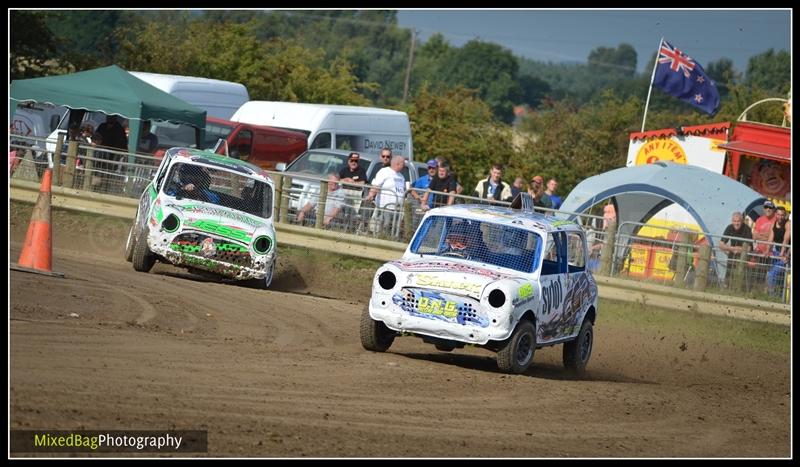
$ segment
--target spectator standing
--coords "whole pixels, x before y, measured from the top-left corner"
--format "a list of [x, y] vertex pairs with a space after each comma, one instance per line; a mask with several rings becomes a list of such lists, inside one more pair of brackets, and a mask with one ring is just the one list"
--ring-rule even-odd
[[387, 148], [383, 148], [380, 152], [380, 157], [382, 165], [381, 168], [385, 168], [390, 167], [391, 163], [392, 156], [392, 152], [391, 149]]
[[774, 222], [776, 218], [776, 211], [774, 203], [767, 199], [763, 204], [764, 214], [758, 217], [752, 227], [753, 240], [756, 240], [753, 247], [752, 258], [757, 268], [753, 271], [754, 279], [759, 282], [764, 282], [771, 263], [770, 254], [771, 247], [768, 243]]
[[531, 182], [528, 192], [533, 199], [534, 205], [535, 207], [552, 208], [552, 202], [548, 195], [545, 193], [543, 177], [537, 175], [532, 178], [530, 182]]
[[770, 247], [766, 242], [768, 242], [773, 225], [776, 219], [776, 208], [774, 203], [767, 199], [763, 204], [763, 208], [765, 213], [756, 220], [752, 230], [753, 235], [753, 239], [757, 241], [754, 247], [754, 252], [758, 254], [764, 255], [769, 253]]
[[127, 147], [127, 139], [123, 128], [115, 115], [106, 115], [106, 121], [98, 126], [95, 133], [100, 135], [102, 137], [104, 146], [124, 151]]
[[[416, 180], [412, 186], [415, 189], [410, 192], [413, 198], [421, 203], [424, 195], [429, 187], [432, 179], [436, 177], [438, 169], [438, 163], [436, 159], [432, 159], [427, 162], [427, 174]], [[433, 207], [433, 198], [431, 197], [427, 203], [429, 208]]]
[[459, 183], [457, 175], [452, 169], [451, 171], [450, 165], [444, 157], [438, 156], [436, 160], [439, 166], [444, 165], [448, 167], [448, 173], [456, 183], [456, 187], [455, 194], [461, 194], [463, 190], [463, 186]]
[[[110, 148], [121, 151], [127, 151], [127, 138], [124, 130], [116, 116], [111, 115], [107, 115], [105, 122], [100, 124], [95, 131], [95, 135], [100, 137], [98, 144]], [[105, 152], [96, 153], [96, 157], [104, 159], [109, 162], [100, 165], [105, 166], [105, 171], [108, 172], [117, 172], [120, 168], [117, 162], [123, 159], [121, 155]], [[107, 172], [106, 176], [112, 176]], [[108, 179], [109, 183], [112, 180]]]
[[552, 203], [553, 209], [559, 209], [562, 203], [561, 197], [555, 194], [558, 186], [558, 182], [552, 177], [547, 183], [547, 187], [545, 193], [550, 199]]
[[523, 187], [524, 179], [521, 177], [516, 177], [511, 187], [512, 201], [522, 190], [523, 192]]
[[141, 132], [137, 146], [137, 152], [148, 154], [154, 154], [158, 146], [158, 139], [156, 135], [151, 132], [151, 122], [148, 120], [142, 123]]
[[787, 219], [788, 215], [786, 209], [782, 206], [778, 206], [775, 211], [775, 220], [772, 226], [768, 240], [771, 243], [780, 244], [780, 246], [772, 246], [772, 264], [767, 274], [767, 283], [770, 293], [776, 293], [778, 290], [777, 286], [783, 283], [786, 267], [789, 262], [791, 254], [791, 222]]
[[[429, 187], [422, 199], [422, 209], [425, 210], [429, 209], [429, 200], [432, 199], [431, 203], [433, 207], [437, 207], [445, 205], [452, 205], [455, 199], [453, 195], [457, 189], [457, 184], [455, 180], [449, 172], [449, 166], [440, 162], [437, 169], [437, 176], [431, 180]], [[450, 195], [434, 193], [433, 192], [451, 193]]]
[[405, 192], [406, 182], [402, 174], [405, 163], [405, 159], [401, 156], [393, 156], [390, 165], [379, 170], [372, 182], [373, 186], [366, 199], [370, 201], [375, 200], [376, 209], [372, 217], [375, 222], [372, 227], [373, 233], [391, 231], [393, 219], [400, 219], [402, 215], [401, 207]]
[[479, 181], [474, 189], [473, 196], [485, 199], [489, 199], [497, 201], [511, 201], [512, 197], [510, 186], [506, 182], [502, 181], [503, 167], [501, 164], [493, 164], [490, 170], [490, 174], [487, 178]]

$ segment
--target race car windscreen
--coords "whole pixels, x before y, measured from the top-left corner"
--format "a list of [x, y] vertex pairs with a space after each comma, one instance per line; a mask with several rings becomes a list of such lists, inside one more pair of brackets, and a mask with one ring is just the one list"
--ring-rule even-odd
[[272, 192], [268, 184], [262, 181], [229, 171], [185, 163], [176, 163], [170, 170], [164, 190], [165, 194], [181, 199], [193, 199], [255, 215], [264, 218], [270, 218], [272, 214]]
[[511, 226], [454, 217], [440, 216], [431, 216], [425, 220], [411, 244], [411, 252], [415, 254], [437, 256], [444, 258], [459, 258], [528, 273], [534, 270], [541, 247], [541, 237], [533, 232]]

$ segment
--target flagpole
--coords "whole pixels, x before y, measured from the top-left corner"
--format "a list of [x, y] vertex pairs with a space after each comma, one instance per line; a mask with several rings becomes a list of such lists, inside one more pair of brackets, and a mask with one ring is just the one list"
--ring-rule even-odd
[[660, 41], [656, 56], [655, 57], [653, 69], [652, 71], [650, 84], [648, 89], [648, 93], [645, 107], [642, 125], [641, 132], [645, 132], [645, 126], [647, 110], [648, 110], [649, 102], [652, 90], [652, 86], [654, 79], [660, 51], [663, 41], [663, 36]]

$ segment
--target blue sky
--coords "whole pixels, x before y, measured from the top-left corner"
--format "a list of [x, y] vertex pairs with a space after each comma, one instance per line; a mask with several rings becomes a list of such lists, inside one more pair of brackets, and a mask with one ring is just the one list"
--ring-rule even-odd
[[655, 52], [662, 37], [703, 65], [724, 57], [730, 58], [738, 71], [745, 72], [749, 58], [770, 49], [791, 51], [791, 11], [778, 10], [398, 10], [398, 22], [401, 27], [415, 28], [423, 41], [439, 31], [451, 45], [460, 46], [472, 39], [498, 43], [509, 49], [517, 56], [548, 62], [585, 63], [590, 51], [599, 46], [616, 47], [621, 43], [628, 43], [637, 50], [637, 70], [642, 72], [646, 60]]

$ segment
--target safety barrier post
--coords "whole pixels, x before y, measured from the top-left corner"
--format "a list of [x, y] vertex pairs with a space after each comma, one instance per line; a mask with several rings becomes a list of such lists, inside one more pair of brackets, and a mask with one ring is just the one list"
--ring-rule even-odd
[[698, 253], [698, 263], [694, 284], [694, 290], [699, 291], [704, 291], [707, 285], [711, 252], [711, 249], [710, 245], [700, 245]]
[[290, 202], [290, 193], [292, 181], [291, 177], [287, 176], [283, 176], [283, 188], [281, 196], [286, 198], [282, 203], [280, 207], [280, 220], [284, 223], [288, 223], [288, 210]]
[[317, 214], [316, 212], [315, 229], [323, 229], [323, 223], [325, 210], [325, 206], [327, 198], [328, 182], [327, 180], [320, 180], [320, 188], [318, 203], [316, 207]]
[[601, 250], [601, 264], [600, 271], [601, 275], [610, 276], [612, 272], [612, 266], [616, 236], [617, 225], [615, 220], [609, 220], [606, 232], [606, 237], [605, 242]]
[[404, 198], [403, 207], [403, 232], [401, 238], [406, 242], [410, 241], [413, 231], [413, 217], [412, 219], [413, 209], [412, 204], [409, 198]]
[[275, 189], [275, 199], [273, 205], [273, 218], [276, 223], [281, 222], [280, 213], [282, 205], [283, 183], [283, 174], [273, 173], [271, 177], [274, 183]]
[[676, 241], [678, 247], [677, 252], [673, 250], [673, 254], [677, 254], [675, 272], [674, 270], [673, 284], [679, 287], [683, 287], [688, 265], [686, 244], [688, 243], [688, 236], [687, 232], [680, 231], [677, 236]]
[[63, 178], [63, 185], [72, 189], [75, 176], [75, 167], [77, 156], [78, 145], [78, 141], [68, 141], [68, 148], [65, 168]]
[[59, 133], [57, 137], [56, 146], [52, 156], [53, 162], [53, 177], [56, 185], [61, 186], [62, 184], [62, 176], [60, 160], [61, 160], [61, 153], [64, 142], [65, 135], [63, 133]]
[[[733, 280], [731, 286], [732, 289], [738, 291], [742, 291], [745, 285], [745, 278], [747, 267], [746, 261], [750, 250], [750, 245], [747, 243], [742, 243], [741, 248], [742, 248], [742, 252], [734, 262]], [[731, 263], [729, 260], [729, 267]]]
[[90, 147], [87, 149], [86, 156], [83, 162], [83, 168], [84, 174], [82, 190], [90, 191], [92, 188], [91, 182], [94, 177], [93, 171], [94, 157], [94, 149]]

